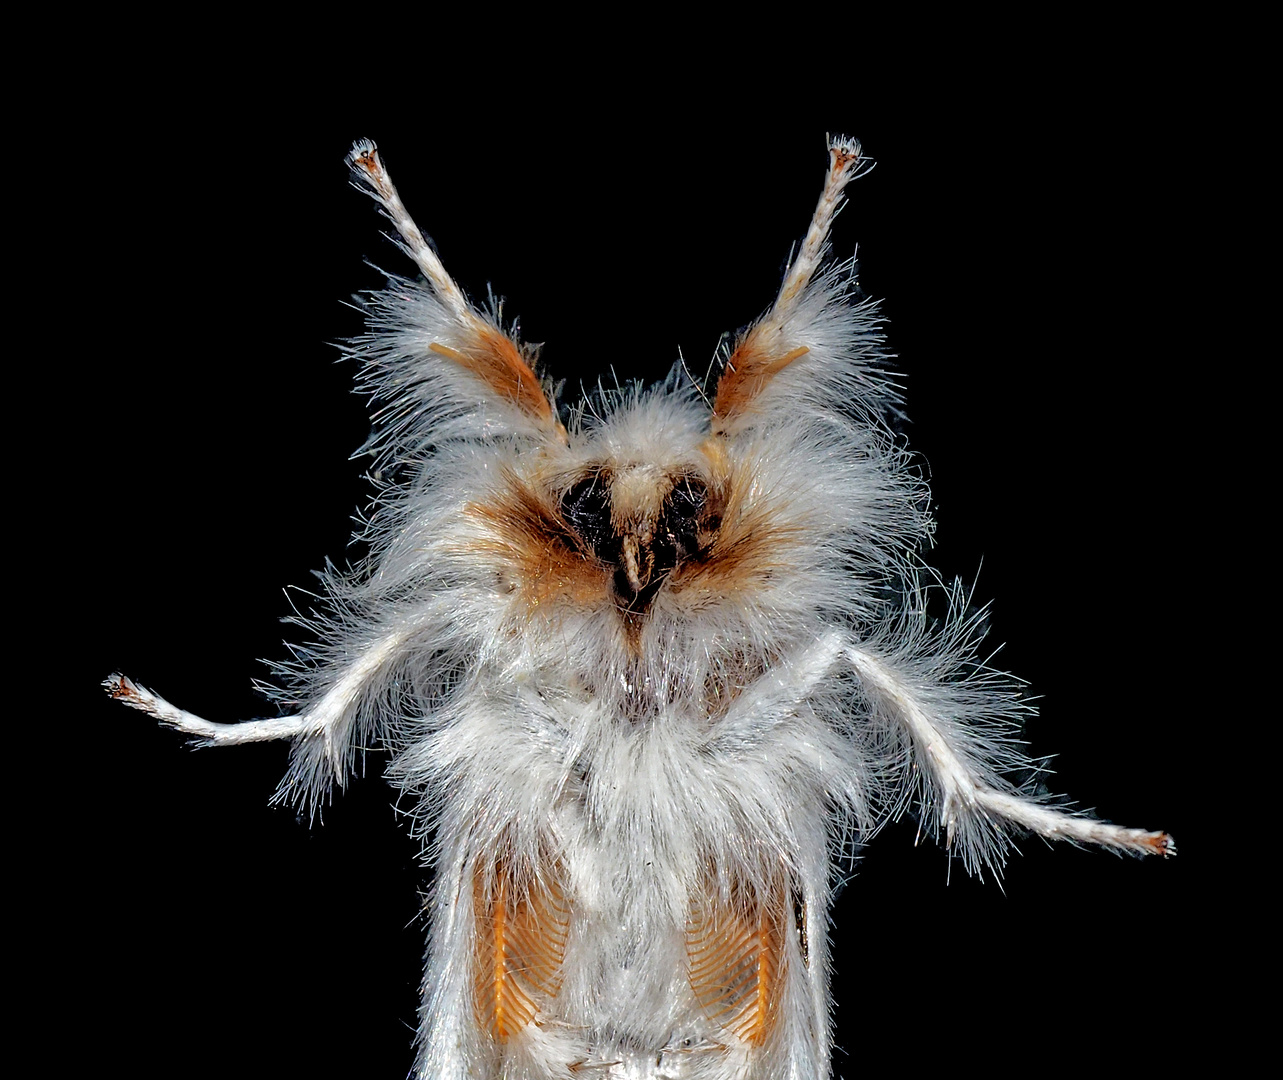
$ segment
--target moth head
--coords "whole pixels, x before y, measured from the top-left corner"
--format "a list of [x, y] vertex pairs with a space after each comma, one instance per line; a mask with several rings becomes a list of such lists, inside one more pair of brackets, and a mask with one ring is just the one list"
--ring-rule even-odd
[[632, 614], [643, 613], [672, 574], [684, 565], [708, 557], [721, 522], [716, 498], [711, 498], [707, 479], [698, 472], [644, 462], [596, 467], [577, 479], [559, 496], [559, 513], [578, 547], [609, 572], [611, 593], [620, 610]]
[[847, 285], [836, 272], [817, 272], [824, 261], [828, 232], [846, 185], [863, 167], [857, 142], [832, 139], [829, 166], [816, 214], [773, 305], [729, 348], [712, 394], [702, 402], [673, 383], [645, 392], [624, 391], [599, 396], [563, 422], [553, 387], [533, 370], [535, 353], [502, 326], [497, 313], [470, 303], [407, 214], [372, 143], [358, 143], [348, 160], [359, 180], [392, 220], [425, 279], [421, 285], [402, 281], [370, 300], [370, 332], [358, 342], [367, 388], [382, 404], [373, 450], [397, 461], [429, 458], [451, 439], [474, 440], [471, 462], [491, 454], [478, 471], [484, 493], [466, 508], [476, 527], [445, 542], [473, 566], [497, 570], [501, 588], [528, 612], [618, 612], [633, 630], [670, 597], [677, 615], [740, 600], [771, 577], [778, 581], [793, 555], [791, 544], [807, 527], [806, 496], [778, 475], [787, 463], [776, 453], [776, 476], [759, 447], [759, 430], [807, 423], [819, 398], [846, 391], [855, 375], [832, 358], [849, 353], [856, 335], [877, 342], [874, 324], [833, 318]]

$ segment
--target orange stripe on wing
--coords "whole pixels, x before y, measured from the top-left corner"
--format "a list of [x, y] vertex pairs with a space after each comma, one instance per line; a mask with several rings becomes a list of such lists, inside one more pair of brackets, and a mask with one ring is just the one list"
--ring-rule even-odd
[[520, 880], [505, 864], [499, 864], [489, 873], [479, 866], [474, 874], [474, 910], [477, 927], [477, 951], [475, 959], [475, 1004], [478, 1023], [500, 1042], [507, 1042], [527, 1025], [536, 1022], [542, 1008], [559, 993], [570, 917], [569, 907], [555, 873]]
[[730, 1034], [754, 1048], [766, 1042], [777, 1016], [786, 924], [782, 885], [765, 897], [752, 894], [745, 888], [734, 888], [729, 900], [710, 894], [692, 902], [687, 928], [687, 947], [690, 983], [703, 1012]]

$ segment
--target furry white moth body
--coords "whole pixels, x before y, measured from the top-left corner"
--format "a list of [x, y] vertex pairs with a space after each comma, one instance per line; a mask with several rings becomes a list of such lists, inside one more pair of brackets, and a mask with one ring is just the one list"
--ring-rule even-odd
[[883, 372], [877, 305], [852, 300], [852, 265], [824, 266], [828, 228], [861, 161], [858, 143], [836, 138], [819, 206], [772, 309], [735, 343], [708, 404], [676, 375], [660, 388], [603, 393], [562, 420], [527, 353], [492, 313], [471, 306], [404, 209], [372, 144], [357, 143], [349, 162], [392, 221], [426, 282], [395, 280], [368, 301], [369, 329], [353, 350], [378, 406], [373, 446], [390, 478], [369, 520], [370, 563], [350, 580], [333, 575], [318, 649], [285, 674], [291, 699], [309, 703], [293, 716], [226, 726], [185, 713], [120, 675], [105, 684], [115, 696], [210, 744], [292, 738], [295, 756], [277, 798], [314, 805], [351, 776], [358, 748], [380, 743], [396, 753], [389, 776], [415, 798], [436, 874], [417, 1066], [421, 1077], [810, 1078], [829, 1074], [827, 918], [832, 873], [846, 843], [909, 807], [972, 868], [1001, 864], [1009, 828], [1145, 854], [1175, 852], [1166, 835], [1115, 827], [1050, 807], [1001, 778], [1029, 764], [1014, 739], [1022, 708], [1013, 682], [977, 662], [977, 626], [956, 588], [951, 622], [929, 627], [917, 553], [931, 532], [927, 490], [880, 419], [897, 394]]

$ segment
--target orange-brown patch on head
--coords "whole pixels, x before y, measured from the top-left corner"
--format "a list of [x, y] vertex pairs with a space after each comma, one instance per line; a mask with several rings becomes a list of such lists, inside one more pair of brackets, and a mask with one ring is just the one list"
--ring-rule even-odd
[[669, 578], [673, 592], [685, 592], [687, 601], [703, 593], [712, 602], [732, 595], [750, 593], [776, 572], [790, 565], [790, 552], [804, 537], [801, 526], [782, 524], [791, 517], [778, 513], [778, 507], [748, 504], [748, 498], [759, 499], [752, 482], [730, 459], [724, 441], [712, 435], [701, 444], [700, 451], [707, 461], [707, 495], [698, 525], [701, 554], [680, 564]]
[[504, 493], [489, 502], [469, 504], [464, 511], [482, 524], [483, 535], [467, 543], [463, 553], [500, 564], [509, 590], [517, 593], [530, 613], [559, 603], [577, 608], [591, 608], [610, 601], [610, 572], [578, 544], [554, 504], [544, 499], [518, 476], [508, 475]]
[[714, 598], [750, 593], [777, 572], [790, 566], [791, 552], [804, 537], [802, 526], [782, 523], [787, 518], [768, 506], [745, 506], [743, 490], [731, 480], [722, 489], [711, 489], [706, 518], [708, 545], [699, 557], [685, 562], [675, 570], [670, 580], [673, 590], [703, 592]]

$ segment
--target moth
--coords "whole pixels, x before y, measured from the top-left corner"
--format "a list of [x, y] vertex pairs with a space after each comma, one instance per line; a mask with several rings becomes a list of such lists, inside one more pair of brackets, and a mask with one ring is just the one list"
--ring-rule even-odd
[[[361, 534], [370, 556], [351, 573], [329, 570], [314, 643], [278, 669], [283, 716], [230, 725], [204, 721], [118, 673], [104, 681], [108, 693], [210, 746], [288, 739], [293, 757], [275, 798], [312, 812], [353, 777], [366, 747], [389, 750], [388, 778], [411, 799], [434, 876], [416, 1072], [423, 1078], [826, 1078], [832, 1045], [827, 925], [834, 880], [854, 844], [906, 812], [972, 871], [1000, 868], [1013, 836], [1024, 832], [1143, 855], [1176, 853], [1169, 835], [1097, 822], [1007, 778], [1036, 770], [1017, 738], [1027, 707], [1014, 680], [987, 666], [980, 651], [983, 625], [963, 587], [941, 585], [920, 557], [933, 529], [928, 488], [886, 418], [900, 406], [875, 303], [859, 297], [853, 261], [832, 260], [827, 238], [848, 184], [869, 166], [856, 140], [834, 138], [817, 209], [770, 309], [728, 345], [708, 386], [695, 385], [680, 365], [660, 386], [601, 388], [568, 409], [496, 306], [480, 307], [465, 297], [404, 207], [372, 142], [357, 142], [347, 163], [393, 225], [422, 279], [395, 278], [365, 301], [368, 330], [349, 347], [373, 405], [376, 494]], [[941, 622], [927, 612], [933, 592], [949, 601]]]

